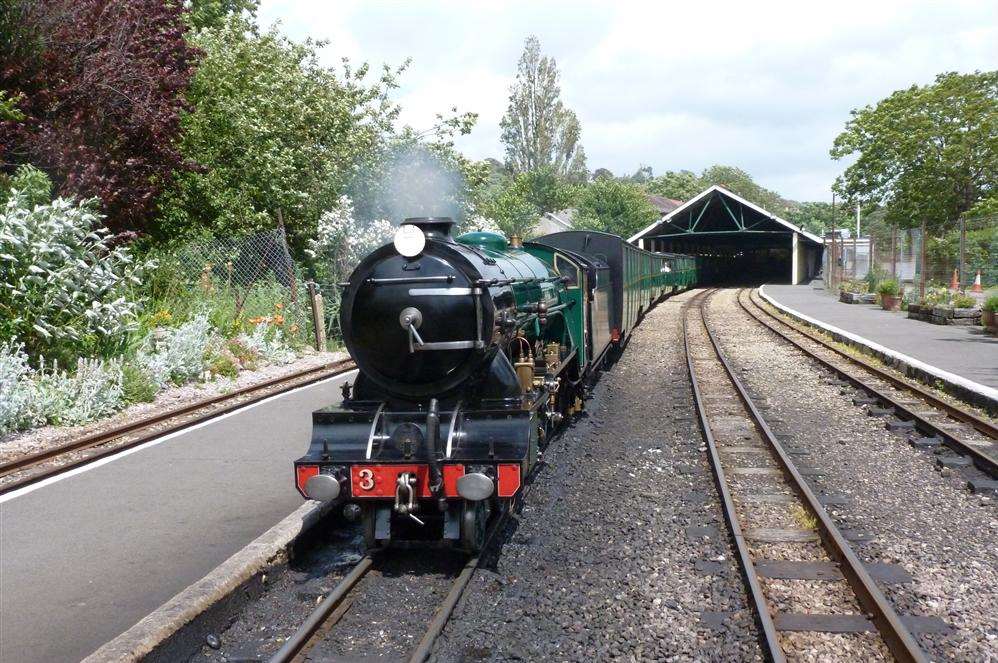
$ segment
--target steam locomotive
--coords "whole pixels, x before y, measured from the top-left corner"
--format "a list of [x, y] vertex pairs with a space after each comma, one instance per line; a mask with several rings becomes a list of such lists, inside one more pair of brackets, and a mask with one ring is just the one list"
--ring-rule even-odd
[[364, 258], [344, 286], [340, 317], [344, 341], [359, 370], [354, 383], [343, 385], [343, 403], [314, 412], [311, 442], [307, 454], [295, 462], [296, 487], [303, 496], [323, 501], [342, 500], [346, 517], [361, 520], [368, 547], [415, 541], [436, 541], [474, 553], [482, 547], [489, 519], [513, 504], [552, 433], [567, 418], [583, 410], [585, 391], [625, 345], [642, 315], [664, 297], [697, 282], [697, 260], [691, 257], [642, 251], [614, 235], [588, 231], [559, 232], [526, 243], [491, 232], [473, 232], [452, 238], [453, 222], [447, 218], [406, 219], [392, 242]]

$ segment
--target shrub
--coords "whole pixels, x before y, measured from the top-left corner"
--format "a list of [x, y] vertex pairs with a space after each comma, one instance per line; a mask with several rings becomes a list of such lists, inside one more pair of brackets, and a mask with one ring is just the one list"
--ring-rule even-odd
[[0, 346], [0, 435], [4, 435], [30, 425], [31, 419], [29, 409], [31, 405], [31, 393], [29, 379], [32, 372], [28, 364], [28, 359], [21, 346], [5, 343]]
[[112, 247], [107, 230], [97, 227], [101, 217], [94, 210], [92, 202], [77, 203], [60, 198], [49, 204], [29, 206], [24, 196], [15, 192], [0, 214], [0, 266], [4, 275], [0, 285], [0, 340], [18, 340], [31, 358], [47, 357], [68, 362], [83, 354], [108, 354], [121, 347], [127, 333], [135, 329], [137, 304], [126, 297], [129, 283], [138, 284], [145, 265], [136, 264], [126, 247]]
[[880, 282], [877, 286], [877, 292], [881, 297], [886, 296], [897, 297], [900, 293], [900, 287], [898, 283], [895, 279], [888, 279]]
[[241, 367], [248, 370], [256, 370], [260, 356], [257, 351], [249, 347], [238, 338], [227, 340], [226, 347], [228, 350], [238, 361]]
[[80, 425], [106, 417], [121, 409], [124, 404], [122, 367], [119, 362], [96, 359], [79, 359], [75, 374], [70, 375], [66, 370], [40, 371], [35, 381], [32, 397], [32, 408], [37, 412], [36, 421], [62, 425]]
[[250, 335], [243, 334], [239, 338], [241, 343], [269, 362], [281, 364], [289, 363], [295, 359], [297, 355], [284, 343], [281, 331], [275, 328], [271, 331], [266, 324], [258, 324]]
[[122, 368], [122, 388], [124, 401], [128, 404], [153, 401], [158, 391], [158, 387], [150, 374], [141, 367], [127, 362]]
[[977, 305], [977, 301], [972, 297], [963, 293], [961, 293], [954, 296], [952, 300], [952, 304], [954, 308], [972, 308]]
[[224, 350], [212, 355], [208, 363], [209, 370], [213, 375], [222, 376], [230, 379], [234, 379], [238, 376], [239, 370], [238, 361], [228, 350]]
[[994, 312], [998, 311], [998, 295], [994, 295], [987, 298], [983, 306], [983, 310], [987, 311]]
[[165, 388], [169, 383], [182, 384], [199, 377], [205, 369], [205, 357], [214, 335], [206, 313], [202, 312], [195, 315], [192, 319], [173, 329], [162, 329], [148, 337], [144, 347], [138, 354], [139, 365], [148, 372], [152, 379], [159, 388]]

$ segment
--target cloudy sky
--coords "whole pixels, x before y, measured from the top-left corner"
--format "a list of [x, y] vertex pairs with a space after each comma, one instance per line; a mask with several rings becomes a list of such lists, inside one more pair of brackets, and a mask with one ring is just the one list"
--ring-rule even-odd
[[481, 115], [474, 132], [458, 141], [467, 156], [503, 158], [498, 128], [525, 36], [537, 34], [544, 52], [555, 57], [562, 73], [562, 99], [579, 115], [590, 169], [605, 167], [617, 174], [630, 173], [644, 163], [658, 172], [682, 168], [698, 171], [716, 162], [745, 168], [763, 185], [797, 200], [824, 200], [842, 165], [828, 158], [828, 149], [853, 108], [872, 103], [898, 88], [930, 82], [936, 73], [953, 70], [964, 72], [998, 68], [998, 4], [995, 0], [930, 2], [876, 0], [827, 2], [655, 3], [530, 1], [361, 2], [346, 0], [262, 0], [261, 22], [279, 21], [290, 36], [329, 40], [323, 57], [332, 65], [344, 56], [378, 65], [413, 60], [397, 96], [405, 122], [421, 129], [432, 125], [434, 114], [452, 106]]

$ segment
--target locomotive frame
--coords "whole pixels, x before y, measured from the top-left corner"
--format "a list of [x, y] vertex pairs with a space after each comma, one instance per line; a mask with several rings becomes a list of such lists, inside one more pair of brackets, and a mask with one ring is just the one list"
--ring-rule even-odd
[[482, 545], [490, 516], [511, 508], [550, 437], [566, 418], [583, 411], [586, 391], [623, 348], [642, 316], [663, 298], [696, 282], [697, 262], [691, 257], [647, 252], [605, 232], [573, 231], [544, 236], [524, 244], [495, 233], [477, 232], [452, 238], [450, 219], [408, 219], [425, 237], [424, 249], [408, 257], [391, 245], [379, 248], [361, 262], [346, 285], [340, 314], [345, 341], [360, 370], [356, 382], [344, 386], [343, 403], [313, 412], [312, 438], [307, 454], [294, 462], [296, 487], [306, 498], [345, 501], [344, 515], [362, 521], [367, 545], [374, 547], [413, 541], [438, 542], [476, 553]]

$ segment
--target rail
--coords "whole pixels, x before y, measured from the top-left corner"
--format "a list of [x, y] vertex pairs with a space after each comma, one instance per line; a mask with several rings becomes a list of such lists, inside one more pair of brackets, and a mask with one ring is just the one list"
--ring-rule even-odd
[[871, 615], [871, 620], [894, 657], [899, 661], [928, 662], [927, 658], [915, 639], [876, 584], [777, 439], [725, 356], [708, 321], [705, 307], [716, 290], [711, 290], [693, 299], [688, 307], [684, 307], [682, 322], [688, 370], [696, 403], [700, 426], [710, 451], [710, 461], [722, 499], [722, 508], [738, 549], [743, 572], [753, 598], [767, 653], [775, 661], [786, 661], [785, 655], [750, 552], [747, 548], [713, 434], [690, 349], [689, 308], [695, 305], [699, 310], [699, 318], [713, 354], [736, 393], [759, 436], [778, 463], [787, 484], [805, 505], [815, 520], [820, 539], [830, 557], [838, 563], [840, 570], [862, 608]]

